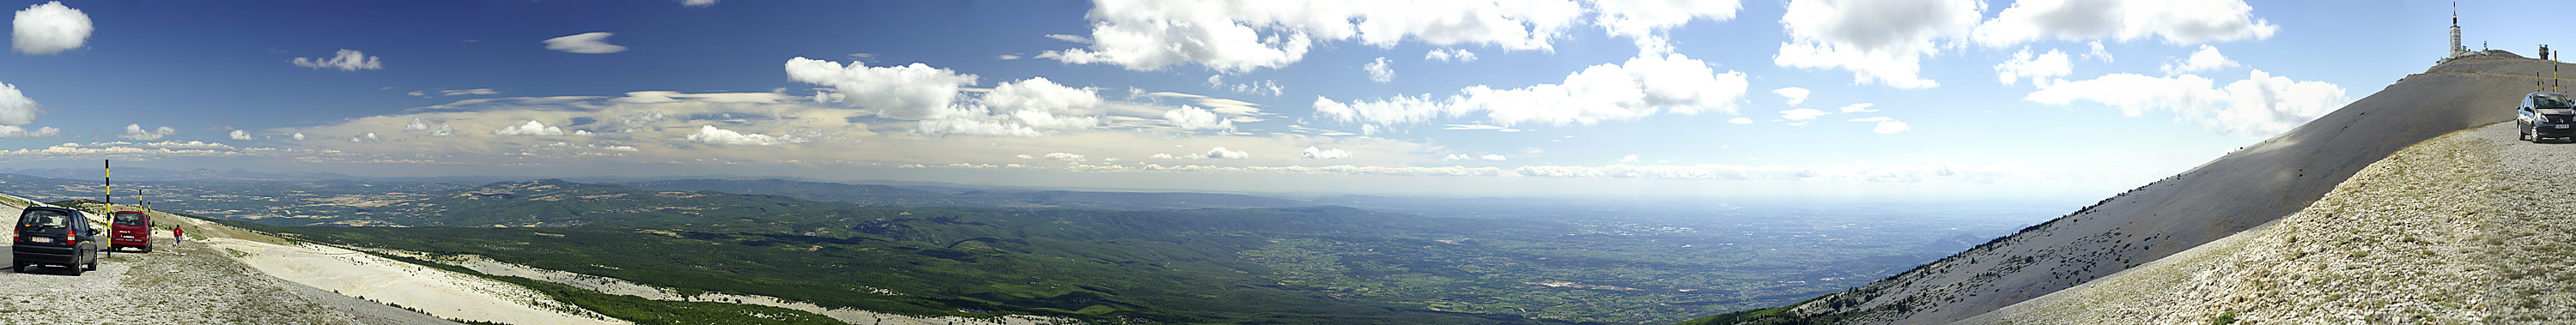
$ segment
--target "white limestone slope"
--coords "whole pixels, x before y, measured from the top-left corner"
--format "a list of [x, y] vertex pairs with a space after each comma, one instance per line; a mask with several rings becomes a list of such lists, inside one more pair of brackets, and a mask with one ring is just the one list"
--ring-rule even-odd
[[2222, 318], [2259, 323], [2563, 323], [2576, 321], [2576, 255], [2576, 193], [2576, 144], [2517, 142], [2510, 122], [2447, 135], [2412, 146], [2368, 167], [2307, 208], [2258, 227], [2094, 281], [1966, 319], [1960, 323], [2034, 323], [2067, 324], [2119, 323], [2204, 324]]
[[[710, 292], [692, 296], [680, 295], [677, 290], [632, 282], [619, 279], [537, 268], [516, 264], [495, 261], [477, 256], [422, 256], [407, 252], [387, 252], [391, 254], [403, 254], [460, 266], [491, 275], [513, 276], [542, 280], [605, 293], [636, 296], [649, 299], [670, 301], [722, 302], [778, 307], [820, 314], [850, 324], [918, 325], [959, 324], [1030, 325], [1081, 323], [1075, 320], [1022, 315], [1015, 315], [996, 318], [938, 317], [924, 317], [885, 313], [847, 308], [828, 308], [806, 302], [756, 295], [741, 295]], [[877, 289], [879, 293], [897, 294], [891, 291]]]
[[[2101, 203], [1871, 284], [1788, 307], [1788, 317], [1834, 317], [1857, 323], [1941, 323], [1961, 320], [2095, 280], [2266, 224], [2319, 202], [2334, 187], [2399, 150], [2442, 135], [2510, 120], [2515, 99], [2530, 91], [2534, 73], [2546, 74], [2552, 63], [2499, 53], [2446, 61], [2283, 134], [2226, 155], [2172, 177], [2108, 198]], [[2119, 137], [2102, 137], [2102, 145], [2121, 145]]]
[[236, 252], [236, 259], [274, 277], [353, 297], [413, 308], [443, 318], [523, 324], [619, 324], [628, 323], [551, 299], [537, 292], [511, 284], [427, 267], [335, 247], [312, 244], [278, 244], [229, 238], [204, 239], [211, 245]]

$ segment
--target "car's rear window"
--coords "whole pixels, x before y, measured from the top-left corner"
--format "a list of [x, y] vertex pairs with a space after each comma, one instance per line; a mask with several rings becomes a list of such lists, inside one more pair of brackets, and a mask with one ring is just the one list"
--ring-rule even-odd
[[69, 227], [75, 218], [63, 212], [50, 210], [27, 210], [22, 213], [18, 225], [22, 227], [45, 228], [58, 228]]
[[148, 217], [140, 213], [116, 213], [113, 222], [117, 225], [146, 225]]
[[2565, 108], [2576, 107], [2576, 102], [2572, 102], [2563, 95], [2551, 94], [2545, 94], [2541, 95], [2533, 95], [2531, 98], [2534, 108]]

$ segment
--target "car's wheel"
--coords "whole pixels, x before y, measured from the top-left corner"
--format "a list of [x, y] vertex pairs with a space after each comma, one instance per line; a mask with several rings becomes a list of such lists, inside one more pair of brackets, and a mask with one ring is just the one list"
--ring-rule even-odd
[[2527, 141], [2535, 141], [2533, 135], [2528, 128], [2522, 128], [2518, 127], [2517, 130], [2518, 140]]
[[141, 253], [148, 253], [152, 252], [152, 247], [150, 246], [143, 246], [139, 248]]
[[13, 262], [10, 271], [14, 273], [22, 273], [24, 268], [27, 264], [20, 262]]

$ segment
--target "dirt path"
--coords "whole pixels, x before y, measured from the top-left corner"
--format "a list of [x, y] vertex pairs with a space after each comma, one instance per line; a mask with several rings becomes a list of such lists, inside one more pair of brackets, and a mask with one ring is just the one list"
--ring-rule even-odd
[[[2576, 267], [2576, 226], [2576, 143], [2561, 141], [2534, 143], [2517, 141], [2511, 128], [2480, 136], [2500, 148], [2495, 169], [2496, 217], [2479, 219], [2476, 228], [2486, 236], [2491, 258], [2482, 261], [2494, 271], [2493, 287], [2482, 300], [2494, 303], [2489, 320], [2514, 323], [2576, 323]], [[2514, 123], [2507, 122], [2500, 126], [2511, 127]]]

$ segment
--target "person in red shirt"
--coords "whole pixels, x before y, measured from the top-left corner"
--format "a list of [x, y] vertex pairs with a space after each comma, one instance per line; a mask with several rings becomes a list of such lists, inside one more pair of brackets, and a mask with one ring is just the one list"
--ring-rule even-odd
[[182, 228], [174, 226], [172, 230], [173, 235], [174, 243], [184, 243], [184, 232]]

